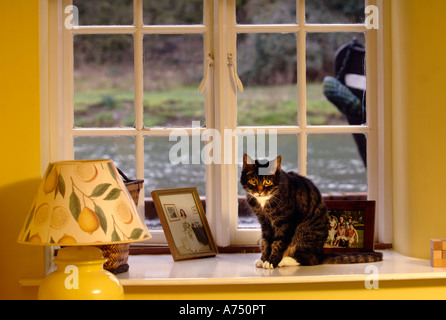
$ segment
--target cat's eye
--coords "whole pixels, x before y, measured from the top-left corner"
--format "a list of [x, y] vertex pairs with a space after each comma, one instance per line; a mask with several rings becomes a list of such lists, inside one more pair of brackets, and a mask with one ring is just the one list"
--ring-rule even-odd
[[268, 179], [264, 181], [264, 185], [267, 186], [271, 186], [273, 184], [272, 180]]
[[253, 178], [254, 179], [251, 179], [247, 182], [250, 184], [254, 186], [257, 185], [257, 180]]

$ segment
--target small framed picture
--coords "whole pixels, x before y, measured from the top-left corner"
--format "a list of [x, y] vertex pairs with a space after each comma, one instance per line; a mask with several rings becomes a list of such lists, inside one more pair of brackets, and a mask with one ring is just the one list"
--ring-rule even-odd
[[350, 252], [372, 252], [374, 248], [375, 205], [375, 201], [326, 201], [327, 208], [329, 213], [329, 220], [330, 226], [328, 238], [324, 246], [324, 253], [339, 252], [347, 253]]
[[182, 189], [154, 190], [151, 194], [166, 237], [168, 242], [171, 253], [175, 261], [212, 256], [218, 255], [218, 251], [208, 224], [205, 213], [196, 188], [184, 188]]
[[175, 205], [173, 204], [164, 204], [164, 209], [170, 222], [179, 221], [180, 219], [179, 215]]

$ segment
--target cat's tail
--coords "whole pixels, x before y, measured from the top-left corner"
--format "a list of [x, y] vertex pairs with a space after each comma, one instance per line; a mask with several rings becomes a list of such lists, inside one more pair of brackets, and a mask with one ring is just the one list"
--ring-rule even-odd
[[359, 252], [357, 253], [334, 253], [324, 254], [322, 260], [321, 264], [345, 264], [366, 263], [379, 262], [383, 260], [383, 256], [382, 252]]

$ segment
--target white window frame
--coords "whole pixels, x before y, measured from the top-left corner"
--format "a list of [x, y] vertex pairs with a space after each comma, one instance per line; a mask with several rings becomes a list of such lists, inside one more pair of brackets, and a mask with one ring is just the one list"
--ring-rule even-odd
[[[249, 129], [275, 129], [280, 134], [298, 134], [298, 149], [299, 173], [305, 176], [307, 172], [307, 138], [309, 134], [363, 134], [367, 135], [368, 179], [368, 198], [377, 201], [377, 229], [376, 242], [392, 242], [391, 183], [390, 111], [384, 108], [385, 100], [384, 46], [385, 38], [382, 28], [370, 31], [364, 24], [305, 24], [305, 0], [296, 0], [296, 24], [238, 25], [235, 20], [235, 0], [204, 0], [204, 21], [202, 25], [187, 25], [145, 26], [142, 19], [142, 0], [134, 0], [134, 26], [82, 26], [69, 30], [64, 27], [64, 8], [71, 4], [71, 0], [40, 0], [41, 87], [42, 171], [52, 161], [72, 159], [74, 155], [73, 140], [74, 136], [135, 136], [135, 153], [136, 179], [144, 178], [144, 137], [157, 136], [168, 136], [173, 129], [165, 128], [144, 128], [143, 119], [142, 57], [143, 53], [142, 44], [143, 34], [204, 34], [204, 57], [211, 53], [214, 59], [205, 93], [206, 122], [208, 128], [213, 128], [222, 133], [226, 129], [248, 129], [237, 125], [237, 95], [228, 61], [228, 53], [232, 53], [236, 62], [236, 38], [239, 33], [297, 33], [298, 93], [298, 126], [249, 127]], [[135, 76], [135, 128], [77, 128], [73, 129], [73, 34], [134, 34]], [[367, 124], [360, 126], [309, 126], [306, 120], [306, 34], [315, 32], [319, 33], [338, 32], [366, 32]], [[237, 172], [237, 164], [206, 165], [207, 216], [218, 246], [255, 244], [260, 236], [260, 230], [238, 229], [238, 215]], [[152, 243], [167, 243], [162, 231], [152, 231]], [[366, 4], [375, 5], [380, 9], [380, 19], [387, 5], [383, 0], [369, 0]], [[189, 129], [187, 133], [201, 133], [204, 129]], [[222, 155], [225, 136], [221, 134]], [[233, 155], [237, 148], [234, 144]]]

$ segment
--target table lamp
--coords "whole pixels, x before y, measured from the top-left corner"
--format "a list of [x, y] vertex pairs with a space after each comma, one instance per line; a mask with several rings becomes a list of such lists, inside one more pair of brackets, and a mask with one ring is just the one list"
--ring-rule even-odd
[[29, 214], [18, 238], [18, 243], [33, 245], [61, 247], [54, 261], [58, 268], [46, 277], [39, 287], [38, 298], [46, 300], [61, 299], [122, 299], [124, 295], [122, 286], [117, 278], [111, 273], [103, 269], [104, 260], [101, 250], [95, 246], [128, 243], [151, 239], [150, 234], [144, 222], [140, 217], [132, 200], [112, 160], [76, 160], [50, 163], [38, 189]]

